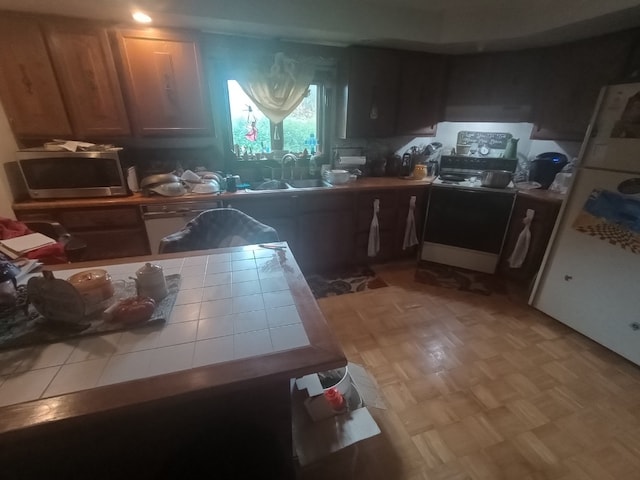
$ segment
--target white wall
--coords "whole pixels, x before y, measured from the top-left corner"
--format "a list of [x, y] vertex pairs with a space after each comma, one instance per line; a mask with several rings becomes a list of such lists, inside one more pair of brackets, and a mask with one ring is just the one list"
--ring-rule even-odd
[[0, 105], [0, 217], [4, 217], [15, 218], [11, 205], [12, 205], [13, 199], [4, 167], [4, 163], [14, 160], [17, 147], [14, 137], [10, 128], [8, 120], [1, 104]]

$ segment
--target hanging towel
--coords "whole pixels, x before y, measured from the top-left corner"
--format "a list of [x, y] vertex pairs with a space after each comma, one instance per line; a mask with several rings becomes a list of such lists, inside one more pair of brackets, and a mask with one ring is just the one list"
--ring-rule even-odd
[[520, 268], [526, 258], [530, 244], [530, 226], [535, 214], [534, 210], [527, 209], [526, 214], [522, 222], [524, 227], [519, 236], [513, 251], [508, 260], [509, 266], [512, 268]]
[[378, 221], [379, 203], [380, 203], [379, 199], [375, 199], [373, 205], [373, 217], [371, 223], [369, 235], [368, 248], [368, 257], [375, 257], [378, 253], [380, 249], [379, 223]]
[[418, 244], [418, 241], [416, 231], [415, 214], [416, 196], [411, 196], [409, 204], [409, 210], [406, 222], [405, 232], [403, 244], [403, 250], [404, 250]]

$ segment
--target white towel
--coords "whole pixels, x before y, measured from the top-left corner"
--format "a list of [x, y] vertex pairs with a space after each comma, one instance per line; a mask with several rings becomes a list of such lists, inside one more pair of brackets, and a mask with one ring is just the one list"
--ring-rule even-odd
[[373, 206], [373, 217], [371, 223], [369, 235], [368, 248], [368, 257], [375, 257], [378, 253], [380, 249], [379, 223], [378, 218], [379, 206], [380, 200], [375, 198]]
[[409, 204], [409, 210], [408, 215], [406, 220], [406, 224], [403, 245], [403, 250], [404, 250], [418, 244], [418, 240], [416, 231], [415, 214], [416, 196], [411, 196]]
[[520, 268], [527, 256], [530, 244], [530, 225], [534, 217], [535, 211], [528, 208], [526, 214], [523, 220], [524, 227], [519, 236], [513, 251], [508, 260], [509, 266], [512, 268]]

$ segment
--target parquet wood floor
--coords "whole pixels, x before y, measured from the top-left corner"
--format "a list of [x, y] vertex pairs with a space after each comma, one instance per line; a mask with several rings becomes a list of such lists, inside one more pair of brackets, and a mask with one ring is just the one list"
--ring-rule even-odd
[[425, 285], [413, 281], [414, 265], [404, 264], [375, 269], [390, 287], [360, 293], [322, 299], [318, 302], [351, 362], [363, 364], [378, 382], [388, 410], [370, 409], [383, 433], [339, 452], [301, 472], [301, 480], [329, 479], [410, 480], [515, 479], [519, 480], [560, 479], [611, 480], [640, 479], [640, 368], [582, 335], [524, 304], [504, 295], [485, 296]]

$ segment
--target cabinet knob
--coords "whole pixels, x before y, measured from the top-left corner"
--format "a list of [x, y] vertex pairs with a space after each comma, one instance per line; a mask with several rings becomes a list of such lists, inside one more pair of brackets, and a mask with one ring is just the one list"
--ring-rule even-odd
[[565, 281], [570, 281], [574, 278], [570, 275], [565, 275], [564, 278]]
[[634, 322], [630, 324], [631, 329], [635, 331], [636, 331], [640, 330], [640, 323], [636, 322]]

